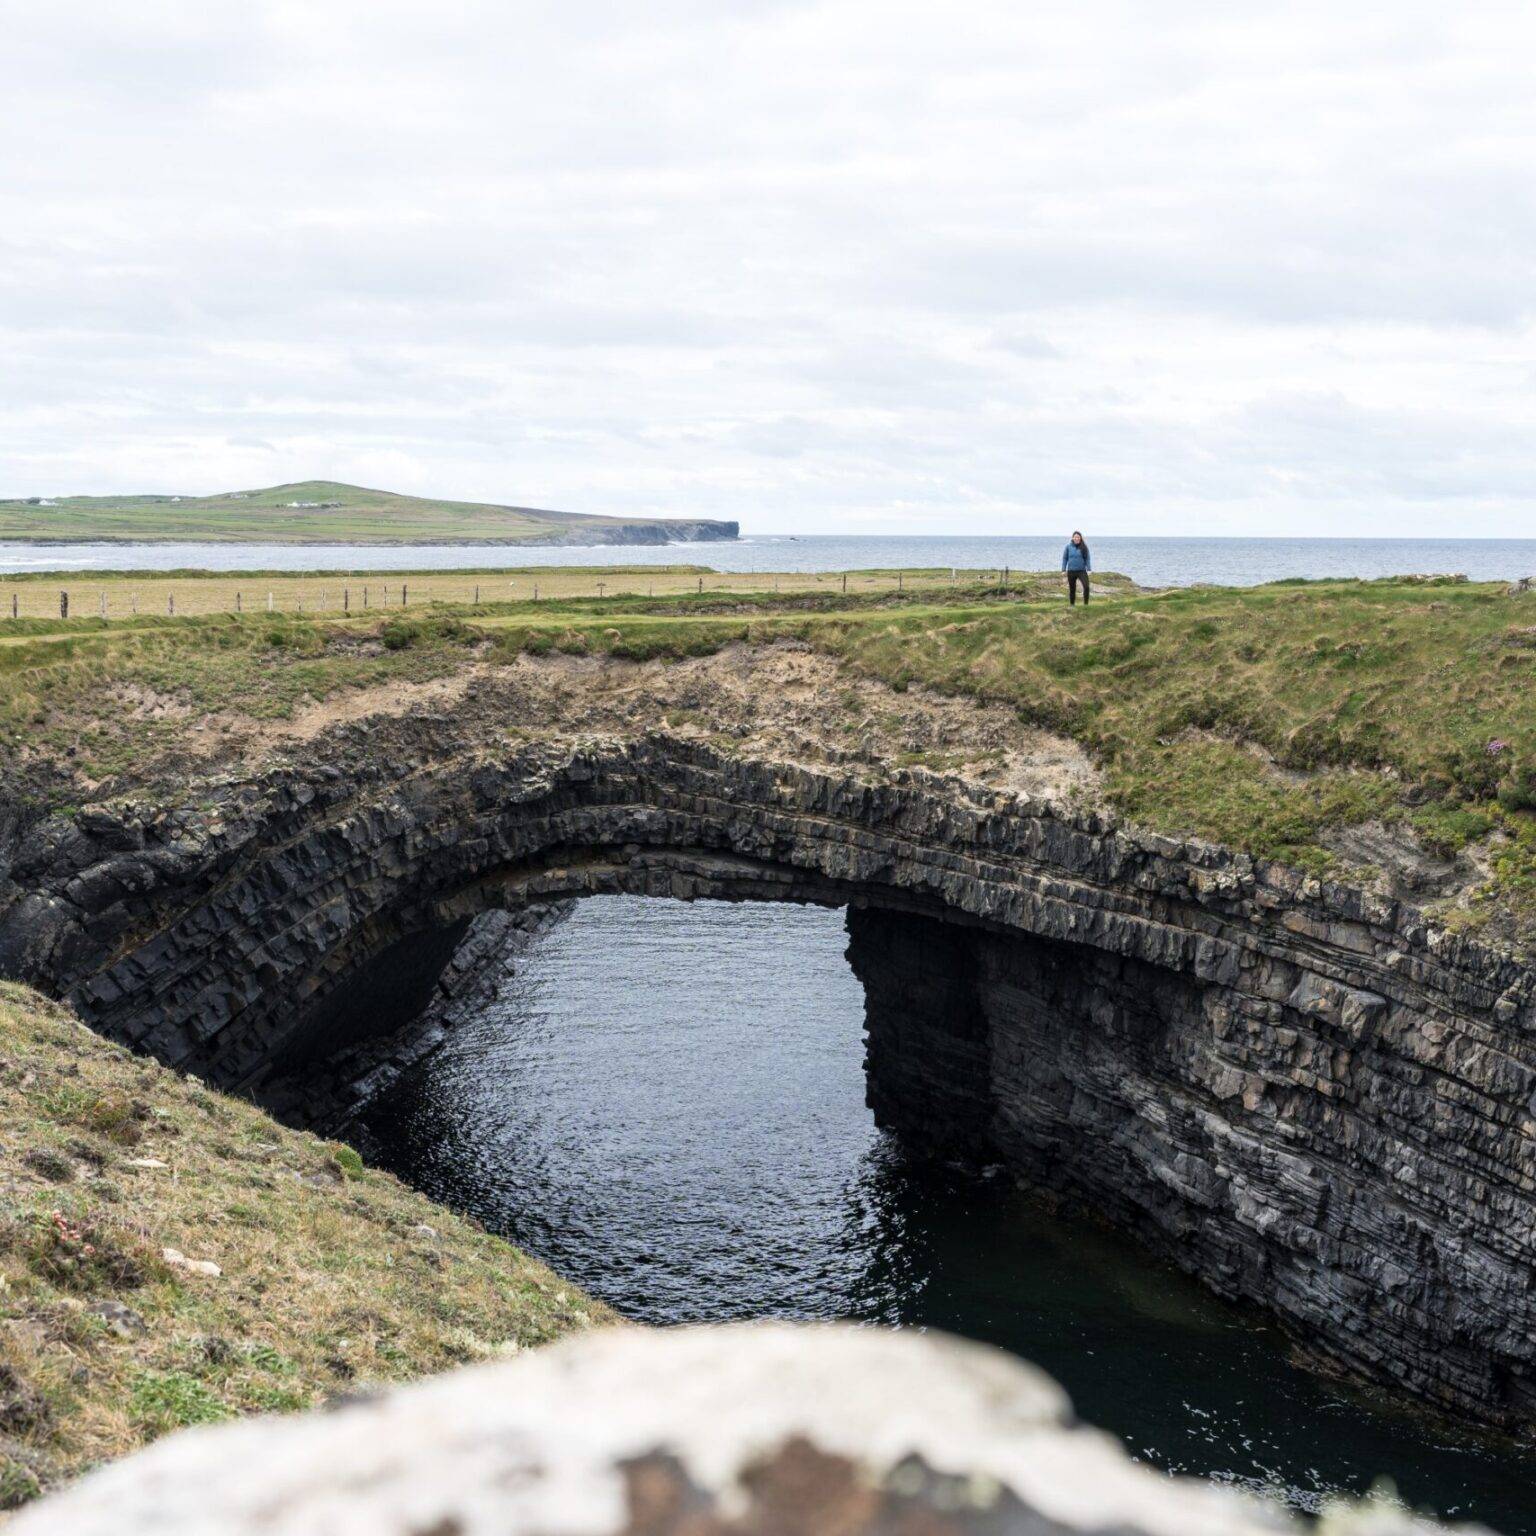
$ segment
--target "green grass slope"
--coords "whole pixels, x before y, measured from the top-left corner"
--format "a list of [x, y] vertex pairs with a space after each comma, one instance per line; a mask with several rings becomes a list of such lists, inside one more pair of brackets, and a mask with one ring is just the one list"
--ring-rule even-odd
[[520, 1252], [362, 1163], [353, 1149], [289, 1130], [248, 1104], [224, 1096], [97, 1037], [67, 1011], [15, 985], [0, 984], [0, 1509], [15, 1508], [48, 1487], [179, 1427], [246, 1414], [304, 1408], [370, 1383], [424, 1375], [613, 1320], [612, 1313]]
[[203, 497], [160, 495], [0, 499], [0, 539], [79, 541], [175, 540], [306, 543], [491, 542], [558, 542], [582, 532], [600, 535], [628, 528], [664, 528], [668, 520], [618, 518], [403, 495], [327, 481], [309, 481]]

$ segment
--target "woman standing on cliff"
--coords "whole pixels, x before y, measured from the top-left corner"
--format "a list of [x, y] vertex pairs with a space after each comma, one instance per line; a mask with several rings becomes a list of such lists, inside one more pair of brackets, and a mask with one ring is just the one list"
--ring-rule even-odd
[[1063, 552], [1062, 569], [1067, 576], [1070, 603], [1075, 606], [1077, 599], [1077, 586], [1081, 581], [1084, 606], [1090, 602], [1090, 585], [1091, 557], [1089, 548], [1080, 531], [1074, 531]]

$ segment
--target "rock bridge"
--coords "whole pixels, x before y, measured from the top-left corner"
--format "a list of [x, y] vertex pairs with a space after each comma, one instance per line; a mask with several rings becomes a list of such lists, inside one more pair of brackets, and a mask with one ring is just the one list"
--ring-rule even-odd
[[1397, 1388], [1442, 1409], [1519, 1431], [1536, 1415], [1536, 975], [1516, 961], [1434, 927], [1397, 903], [1200, 844], [1152, 836], [923, 772], [870, 776], [759, 758], [664, 734], [465, 749], [419, 719], [382, 750], [361, 730], [328, 761], [201, 785], [194, 804], [117, 803], [13, 832], [6, 850], [0, 970], [68, 998], [98, 1030], [225, 1087], [253, 1089], [278, 1068], [397, 1027], [421, 1007], [474, 915], [602, 892], [846, 905], [850, 961], [867, 990], [869, 1097], [879, 1119], [922, 1150], [1000, 1163], [1022, 1182], [1125, 1228], [1225, 1296], [1270, 1308], [1314, 1362]]

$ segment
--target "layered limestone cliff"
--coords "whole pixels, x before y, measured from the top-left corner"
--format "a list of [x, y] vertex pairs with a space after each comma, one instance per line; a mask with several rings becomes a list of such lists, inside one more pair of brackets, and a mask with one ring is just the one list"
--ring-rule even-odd
[[578, 546], [653, 546], [669, 544], [732, 541], [739, 538], [739, 522], [724, 520], [692, 520], [674, 519], [663, 522], [633, 523], [587, 521], [576, 523], [565, 529], [525, 541], [530, 544]]
[[404, 719], [385, 733], [359, 726], [340, 731], [305, 765], [207, 783], [175, 804], [125, 800], [16, 833], [6, 853], [0, 970], [65, 995], [103, 1032], [222, 1085], [259, 1089], [310, 1060], [396, 1030], [422, 1009], [470, 918], [489, 909], [523, 910], [597, 892], [804, 901], [850, 906], [851, 958], [868, 991], [871, 1098], [880, 1116], [918, 1143], [1004, 1162], [1021, 1179], [1101, 1211], [1226, 1295], [1269, 1306], [1313, 1356], [1451, 1411], [1517, 1430], [1536, 1417], [1536, 1040], [1536, 974], [1514, 959], [1433, 928], [1408, 907], [1210, 847], [1118, 829], [1105, 818], [918, 771], [883, 776], [774, 760], [666, 735], [522, 744], [458, 738], [441, 720]]

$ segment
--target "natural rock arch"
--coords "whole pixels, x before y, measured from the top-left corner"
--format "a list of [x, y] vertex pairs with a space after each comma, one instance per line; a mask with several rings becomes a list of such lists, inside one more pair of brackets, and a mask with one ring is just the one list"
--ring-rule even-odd
[[1533, 973], [1512, 959], [1438, 931], [1399, 904], [1199, 844], [1140, 834], [926, 773], [875, 779], [751, 757], [667, 736], [448, 752], [421, 720], [381, 758], [360, 734], [335, 761], [207, 786], [196, 807], [119, 806], [44, 824], [12, 846], [0, 968], [65, 994], [100, 1030], [222, 1084], [250, 1083], [296, 1039], [355, 1029], [359, 997], [416, 1003], [404, 981], [432, 977], [475, 912], [600, 892], [824, 902], [850, 906], [850, 956], [869, 997], [870, 1095], [878, 1115], [917, 1143], [998, 1158], [1021, 1178], [1099, 1209], [1226, 1295], [1269, 1305], [1315, 1357], [1498, 1424], [1525, 1427], [1536, 1401], [1536, 1304], [1526, 1282], [1536, 1256]]

